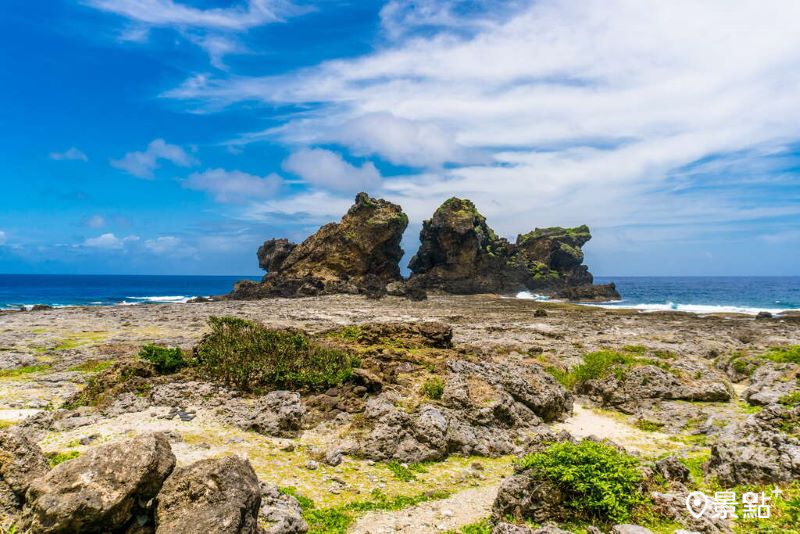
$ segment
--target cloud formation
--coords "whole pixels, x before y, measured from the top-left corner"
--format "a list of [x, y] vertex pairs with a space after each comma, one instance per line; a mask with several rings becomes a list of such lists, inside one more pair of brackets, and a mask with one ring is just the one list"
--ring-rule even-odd
[[67, 150], [63, 152], [53, 152], [48, 155], [50, 159], [59, 161], [66, 160], [80, 161], [87, 162], [89, 157], [83, 152], [75, 147], [72, 147]]
[[99, 214], [95, 214], [85, 218], [82, 222], [84, 226], [91, 228], [95, 228], [96, 229], [104, 227], [106, 224], [106, 218]]
[[381, 178], [380, 174], [372, 162], [366, 162], [359, 167], [351, 164], [344, 160], [341, 155], [329, 150], [315, 148], [313, 149], [303, 149], [293, 152], [283, 163], [284, 169], [298, 176], [311, 186], [346, 192], [371, 189], [379, 185]]
[[238, 53], [246, 50], [235, 37], [236, 33], [242, 32], [267, 24], [281, 22], [290, 17], [305, 13], [309, 9], [299, 7], [289, 0], [248, 0], [229, 7], [203, 9], [172, 0], [85, 0], [86, 4], [97, 9], [123, 17], [134, 25], [124, 29], [120, 35], [120, 40], [128, 42], [143, 42], [147, 40], [150, 27], [175, 29], [185, 38], [206, 50], [213, 66], [224, 69], [223, 57], [230, 53]]
[[114, 233], [106, 233], [93, 238], [84, 239], [83, 246], [89, 248], [98, 249], [119, 250], [124, 248], [126, 244], [139, 241], [139, 236], [129, 236], [122, 238], [117, 237]]
[[153, 179], [155, 170], [159, 168], [162, 161], [166, 161], [181, 167], [187, 167], [195, 165], [199, 162], [186, 152], [180, 146], [168, 144], [162, 139], [156, 139], [149, 144], [145, 151], [138, 151], [127, 153], [122, 159], [110, 161], [112, 166], [139, 178], [146, 179]]
[[0, 246], [4, 245], [6, 243], [7, 237], [6, 233], [4, 231], [0, 230]]
[[182, 184], [184, 188], [208, 192], [219, 203], [245, 203], [272, 197], [279, 190], [282, 180], [277, 174], [271, 174], [265, 177], [261, 177], [235, 170], [229, 171], [217, 168], [191, 174]]
[[[281, 126], [251, 137], [308, 146], [338, 144], [353, 153], [423, 170], [383, 179], [384, 193], [415, 214], [429, 215], [435, 205], [454, 193], [474, 199], [506, 234], [532, 225], [587, 223], [600, 225], [721, 223], [763, 217], [797, 216], [800, 211], [791, 201], [758, 200], [752, 176], [729, 175], [710, 194], [704, 177], [691, 171], [699, 163], [783, 153], [800, 134], [800, 112], [795, 89], [800, 82], [800, 34], [794, 28], [800, 4], [778, 0], [679, 2], [642, 2], [631, 0], [543, 0], [535, 2], [487, 3], [487, 17], [477, 16], [467, 2], [426, 0], [413, 12], [399, 2], [388, 2], [382, 16], [389, 40], [371, 55], [335, 60], [280, 76], [193, 77], [166, 95], [213, 108], [257, 101], [270, 106], [303, 106], [304, 113], [289, 117]], [[378, 183], [378, 171], [370, 167], [336, 173], [345, 161], [332, 152], [301, 148], [283, 166], [315, 186], [340, 190]], [[420, 32], [391, 31], [402, 26], [426, 29]]]

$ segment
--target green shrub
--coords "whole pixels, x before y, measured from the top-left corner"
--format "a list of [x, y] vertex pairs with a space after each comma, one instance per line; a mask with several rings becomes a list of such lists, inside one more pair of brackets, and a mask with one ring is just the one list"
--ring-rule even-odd
[[444, 391], [444, 383], [441, 378], [437, 377], [432, 377], [425, 381], [425, 382], [422, 386], [422, 393], [430, 399], [437, 400], [441, 399]]
[[800, 345], [792, 345], [794, 346], [780, 347], [774, 347], [763, 354], [763, 358], [780, 363], [789, 363], [800, 364]]
[[793, 406], [800, 405], [800, 391], [793, 391], [795, 392], [788, 393], [784, 395], [779, 399], [779, 403], [788, 406]]
[[159, 374], [171, 374], [189, 365], [189, 362], [184, 358], [183, 351], [177, 347], [171, 348], [154, 344], [148, 344], [140, 348], [139, 357], [152, 363]]
[[47, 456], [49, 466], [52, 468], [66, 461], [71, 460], [80, 456], [80, 452], [72, 450], [73, 451], [69, 451], [61, 453], [54, 453]]
[[552, 444], [545, 451], [530, 454], [522, 458], [519, 464], [521, 468], [533, 470], [537, 475], [557, 485], [564, 495], [564, 506], [572, 513], [572, 518], [593, 521], [624, 523], [629, 519], [635, 507], [646, 503], [641, 491], [642, 477], [637, 459], [609, 445], [592, 441], [583, 441], [577, 444], [568, 442]]
[[204, 337], [196, 348], [196, 357], [198, 365], [206, 374], [227, 384], [246, 391], [269, 385], [284, 387], [326, 387], [339, 384], [351, 376], [354, 360], [345, 352], [319, 344], [308, 339], [304, 334], [295, 331], [269, 329], [258, 323], [234, 317], [212, 317], [208, 320], [212, 331]]

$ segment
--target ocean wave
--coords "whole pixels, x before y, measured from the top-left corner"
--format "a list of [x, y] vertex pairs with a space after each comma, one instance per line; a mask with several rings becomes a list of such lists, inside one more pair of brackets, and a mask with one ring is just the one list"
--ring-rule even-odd
[[522, 291], [516, 294], [517, 299], [529, 300], [542, 301], [547, 301], [552, 300], [547, 295], [543, 295], [535, 293], [532, 293], [528, 291]]
[[789, 308], [771, 308], [723, 305], [682, 304], [672, 302], [664, 303], [654, 303], [626, 304], [620, 300], [616, 302], [596, 303], [587, 303], [582, 305], [612, 309], [631, 309], [638, 310], [644, 313], [648, 313], [664, 311], [677, 311], [698, 314], [735, 313], [737, 314], [756, 315], [761, 312], [768, 312], [774, 314], [779, 314], [792, 310]]
[[[123, 305], [132, 305], [148, 303], [185, 303], [196, 297], [177, 295], [179, 296], [152, 296], [134, 297], [130, 296], [120, 303]], [[134, 302], [128, 302], [130, 301], [136, 301]]]

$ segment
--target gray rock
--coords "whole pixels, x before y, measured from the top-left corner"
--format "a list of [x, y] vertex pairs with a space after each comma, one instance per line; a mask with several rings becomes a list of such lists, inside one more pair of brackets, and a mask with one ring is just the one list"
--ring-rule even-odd
[[42, 477], [32, 481], [26, 495], [26, 502], [23, 512], [23, 526], [39, 533], [104, 532], [121, 528], [149, 501], [157, 494], [166, 478], [174, 469], [175, 459], [167, 439], [163, 434], [148, 434], [126, 441], [100, 446], [71, 461], [62, 463]]
[[563, 496], [558, 486], [554, 484], [535, 476], [529, 470], [507, 477], [500, 485], [497, 496], [493, 504], [493, 516], [502, 518], [509, 517], [515, 520], [531, 519], [539, 523], [561, 519], [564, 511]]
[[796, 379], [800, 365], [769, 362], [756, 369], [751, 378], [751, 383], [743, 395], [749, 404], [764, 406], [777, 403], [786, 395], [796, 392], [800, 392], [800, 388]]
[[249, 462], [235, 455], [222, 458], [202, 460], [183, 468], [176, 469], [165, 482], [156, 500], [155, 513], [157, 534], [205, 534], [211, 532], [222, 534], [256, 534], [258, 527], [258, 516], [261, 503], [261, 492], [258, 479]]
[[281, 437], [295, 437], [301, 429], [305, 408], [298, 393], [286, 391], [273, 391], [257, 399], [252, 403], [239, 399], [228, 403], [221, 409], [220, 414], [226, 422], [244, 430], [254, 431], [260, 434]]
[[5, 481], [0, 480], [0, 526], [4, 527], [2, 519], [5, 518], [12, 518], [21, 511], [22, 501], [20, 498]]
[[[689, 490], [681, 492], [668, 493], [652, 492], [653, 506], [653, 511], [662, 517], [677, 522], [688, 529], [706, 534], [732, 534], [732, 526], [729, 520], [721, 517], [713, 518], [711, 513], [706, 513], [697, 518], [687, 512], [686, 500]], [[713, 509], [714, 500], [709, 498], [709, 509]]]
[[260, 520], [267, 525], [265, 529], [267, 534], [305, 534], [308, 530], [308, 525], [302, 517], [302, 510], [296, 498], [280, 492], [277, 486], [261, 482], [260, 486], [262, 499], [260, 511]]
[[651, 530], [644, 527], [638, 525], [626, 524], [619, 524], [613, 526], [611, 530], [611, 534], [653, 534]]
[[621, 378], [613, 376], [585, 382], [581, 387], [580, 392], [586, 394], [607, 405], [637, 404], [642, 399], [682, 400], [693, 401], [730, 401], [731, 393], [722, 376], [707, 368], [692, 368], [690, 376], [687, 369], [672, 372], [653, 365], [634, 365], [626, 370]]
[[687, 484], [690, 480], [690, 470], [674, 456], [670, 456], [657, 461], [655, 464], [656, 471], [660, 473], [668, 482], [672, 482], [680, 484]]
[[743, 423], [734, 423], [725, 428], [712, 448], [708, 467], [709, 473], [717, 477], [724, 487], [732, 487], [736, 485], [786, 483], [800, 478], [800, 440], [784, 432], [784, 428], [792, 427], [797, 428], [800, 423], [800, 405], [789, 409], [778, 405], [773, 405], [765, 407], [761, 412], [750, 415]]
[[11, 430], [0, 432], [0, 477], [18, 498], [24, 496], [33, 480], [47, 473], [49, 466], [47, 461], [38, 445], [30, 440], [27, 436], [17, 431]]
[[559, 528], [555, 526], [547, 526], [535, 529], [525, 526], [508, 523], [504, 522], [500, 522], [493, 527], [492, 534], [571, 534], [571, 532]]

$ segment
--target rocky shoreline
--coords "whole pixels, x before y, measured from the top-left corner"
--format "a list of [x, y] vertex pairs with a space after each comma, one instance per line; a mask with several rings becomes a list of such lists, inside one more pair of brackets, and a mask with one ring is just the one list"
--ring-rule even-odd
[[[635, 523], [651, 532], [757, 532], [763, 522], [697, 520], [686, 512], [683, 500], [690, 490], [738, 487], [761, 491], [776, 485], [796, 496], [800, 467], [800, 360], [800, 324], [793, 320], [630, 312], [478, 295], [431, 295], [421, 302], [389, 295], [377, 300], [357, 295], [140, 306], [56, 309], [0, 314], [0, 472], [4, 525], [39, 532], [208, 532], [216, 524], [221, 532], [439, 532], [472, 524], [473, 532], [647, 532], [624, 524]], [[239, 389], [210, 376], [197, 358], [212, 317], [234, 316], [348, 356], [348, 372], [334, 385]], [[630, 514], [586, 516], [568, 505], [578, 498], [563, 488], [555, 492], [542, 463], [560, 447], [570, 454], [602, 454], [636, 466]], [[193, 363], [167, 372], [139, 356], [143, 345], [178, 347]], [[775, 504], [773, 521], [788, 533], [793, 512], [786, 499]], [[467, 509], [457, 506], [460, 493], [472, 503]]]

